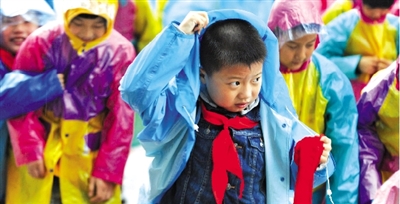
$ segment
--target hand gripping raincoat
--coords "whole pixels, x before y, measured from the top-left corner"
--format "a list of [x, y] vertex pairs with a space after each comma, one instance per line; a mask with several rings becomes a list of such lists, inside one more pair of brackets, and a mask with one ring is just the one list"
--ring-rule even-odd
[[[319, 134], [324, 134], [332, 140], [332, 153], [337, 164], [335, 172], [332, 177], [331, 187], [333, 203], [357, 203], [358, 194], [359, 168], [356, 155], [358, 154], [357, 120], [358, 116], [355, 99], [352, 91], [350, 82], [344, 74], [338, 69], [336, 65], [318, 53], [314, 52], [308, 60], [297, 70], [293, 71], [281, 65], [281, 72], [287, 84], [292, 101], [300, 120]], [[291, 40], [295, 40], [307, 34], [318, 34], [323, 32], [323, 24], [319, 14], [308, 12], [315, 9], [315, 4], [293, 1], [280, 1], [275, 3], [271, 11], [271, 15], [268, 25], [277, 37], [281, 45]], [[325, 187], [321, 186], [314, 190], [313, 203], [321, 203], [325, 197]]]
[[[54, 70], [65, 75], [65, 90], [62, 97], [45, 105], [41, 110], [10, 120], [8, 125], [10, 133], [15, 159], [8, 159], [7, 203], [49, 203], [54, 175], [59, 176], [62, 203], [89, 203], [88, 192], [88, 180], [92, 176], [118, 184], [122, 183], [123, 171], [128, 155], [133, 134], [133, 112], [130, 108], [122, 99], [118, 90], [119, 82], [126, 68], [133, 60], [135, 53], [132, 44], [121, 35], [112, 29], [112, 19], [108, 16], [114, 16], [110, 10], [115, 12], [114, 7], [103, 2], [98, 4], [92, 1], [86, 4], [90, 8], [82, 7], [70, 9], [65, 12], [65, 25], [51, 24], [45, 25], [29, 36], [16, 59], [14, 67], [30, 71], [42, 72], [48, 70]], [[107, 20], [107, 30], [105, 35], [99, 39], [84, 43], [70, 33], [68, 29], [69, 22], [76, 16], [83, 13], [99, 15]], [[27, 172], [26, 164], [43, 158], [46, 168], [46, 174], [44, 179], [36, 179], [30, 176]], [[106, 203], [121, 203], [119, 185], [116, 186], [113, 197]]]
[[358, 131], [360, 143], [359, 145], [360, 153], [359, 157], [361, 173], [360, 178], [360, 203], [369, 203], [375, 196], [380, 186], [384, 182], [395, 172], [399, 169], [399, 78], [399, 59], [389, 67], [376, 73], [368, 84], [364, 89], [361, 97], [357, 105], [359, 113], [358, 127]]
[[[51, 71], [38, 75], [33, 75], [16, 71], [15, 72], [11, 72], [15, 56], [9, 52], [1, 48], [0, 49], [0, 203], [4, 199], [6, 184], [6, 154], [9, 135], [5, 119], [35, 110], [56, 97], [62, 94], [62, 89], [56, 75], [56, 71]], [[2, 0], [4, 1], [0, 1], [0, 21], [1, 23], [4, 16], [11, 17], [21, 15], [25, 15], [29, 12], [34, 11], [38, 13], [35, 15], [41, 15], [41, 21], [37, 22], [40, 26], [56, 16], [43, 0], [33, 0], [21, 5], [14, 1]], [[4, 23], [0, 25], [1, 29], [6, 26]], [[2, 29], [0, 31], [0, 38], [2, 38]], [[0, 41], [0, 48], [2, 45]]]
[[352, 81], [356, 99], [359, 97], [361, 89], [369, 80], [371, 76], [365, 74], [357, 75], [356, 72], [357, 67], [362, 56], [375, 56], [379, 58], [395, 61], [399, 53], [399, 17], [389, 14], [384, 18], [376, 22], [372, 22], [361, 14], [361, 9], [353, 9], [337, 17], [326, 26], [328, 35], [321, 39], [321, 42], [316, 51], [334, 62], [345, 74]]
[[[138, 112], [143, 120], [145, 127], [138, 137], [148, 156], [154, 158], [149, 170], [149, 179], [141, 190], [138, 203], [157, 203], [163, 195], [173, 184], [185, 167], [195, 143], [195, 133], [200, 116], [200, 108], [195, 105], [200, 93], [200, 83], [199, 34], [187, 35], [178, 30], [175, 24], [171, 23], [143, 50], [129, 67], [121, 82], [120, 88], [123, 99], [129, 103], [134, 110]], [[268, 53], [263, 65], [263, 82], [260, 94], [260, 109], [263, 138], [265, 142], [266, 180], [266, 199], [268, 204], [283, 203], [288, 203], [293, 194], [294, 180], [297, 173], [297, 167], [291, 154], [294, 143], [307, 136], [316, 134], [298, 120], [287, 90], [284, 80], [279, 72], [278, 45], [276, 38], [263, 22], [251, 13], [240, 10], [217, 10], [208, 12], [210, 24], [220, 20], [238, 18], [250, 22], [259, 32], [266, 45]], [[326, 181], [326, 168], [315, 173], [314, 182], [316, 186]], [[329, 175], [334, 172], [334, 162], [331, 156], [327, 166]]]

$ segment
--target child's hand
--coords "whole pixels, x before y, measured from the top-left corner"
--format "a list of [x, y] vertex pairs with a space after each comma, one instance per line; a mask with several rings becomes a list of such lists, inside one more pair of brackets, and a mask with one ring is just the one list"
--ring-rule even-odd
[[371, 75], [375, 73], [378, 69], [378, 66], [379, 60], [377, 57], [369, 56], [363, 56], [360, 61], [358, 67], [361, 73], [363, 73]]
[[178, 28], [183, 32], [186, 34], [193, 34], [196, 32], [200, 33], [201, 29], [207, 26], [209, 22], [207, 12], [201, 11], [190, 11], [186, 16], [179, 26]]
[[323, 164], [327, 162], [329, 157], [329, 154], [332, 148], [331, 145], [331, 138], [330, 140], [327, 136], [323, 135], [320, 140], [321, 142], [322, 140], [324, 149], [320, 159], [320, 164]]
[[63, 90], [65, 89], [64, 74], [57, 74], [57, 76], [59, 80], [61, 86]]
[[93, 177], [91, 177], [89, 181], [89, 188], [88, 193], [90, 200], [91, 203], [97, 203], [104, 202], [108, 200], [112, 197], [114, 193], [115, 185], [114, 183], [103, 180], [99, 178]]
[[377, 69], [380, 70], [385, 69], [385, 68], [389, 67], [392, 62], [392, 61], [385, 59], [379, 59], [378, 65]]
[[28, 172], [32, 177], [37, 178], [44, 178], [46, 172], [45, 171], [46, 168], [45, 167], [43, 160], [39, 160], [31, 162], [26, 165], [27, 167]]

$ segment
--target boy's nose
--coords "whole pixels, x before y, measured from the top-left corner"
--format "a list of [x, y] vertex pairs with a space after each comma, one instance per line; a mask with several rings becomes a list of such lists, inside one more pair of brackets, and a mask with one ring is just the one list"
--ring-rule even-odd
[[80, 32], [78, 37], [83, 41], [88, 42], [88, 41], [92, 41], [93, 37], [93, 33], [88, 29], [83, 30], [82, 32]]
[[240, 99], [245, 100], [250, 99], [252, 95], [252, 91], [253, 91], [251, 87], [249, 86], [244, 86], [241, 91], [240, 94]]
[[302, 60], [306, 58], [306, 49], [307, 48], [304, 47], [300, 48], [298, 52], [296, 54], [296, 58], [300, 60]]

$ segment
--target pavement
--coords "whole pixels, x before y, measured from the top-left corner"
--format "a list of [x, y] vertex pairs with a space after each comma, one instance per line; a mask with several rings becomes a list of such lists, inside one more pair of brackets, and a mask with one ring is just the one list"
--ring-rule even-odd
[[147, 177], [147, 168], [151, 162], [151, 159], [145, 156], [145, 152], [143, 148], [139, 145], [131, 148], [131, 149], [125, 168], [122, 187], [122, 196], [125, 204], [138, 204], [138, 198], [140, 186]]

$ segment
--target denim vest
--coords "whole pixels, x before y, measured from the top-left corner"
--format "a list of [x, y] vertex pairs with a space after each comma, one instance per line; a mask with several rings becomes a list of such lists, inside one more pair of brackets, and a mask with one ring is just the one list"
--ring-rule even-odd
[[[199, 130], [196, 134], [196, 141], [188, 162], [186, 167], [173, 185], [164, 195], [160, 203], [170, 204], [171, 203], [187, 203], [194, 204], [215, 203], [215, 201], [211, 186], [211, 173], [213, 168], [212, 159], [212, 142], [222, 129], [222, 126], [218, 126], [208, 123], [202, 116], [198, 124]], [[245, 185], [244, 186], [243, 197], [239, 199], [240, 180], [234, 175], [228, 172], [228, 183], [225, 194], [224, 200], [224, 204], [253, 203], [257, 204], [262, 203], [266, 203], [266, 179], [264, 149], [264, 143], [262, 139], [260, 123], [251, 129], [239, 130], [230, 129], [231, 134], [241, 163]], [[254, 121], [260, 121], [259, 110], [259, 104], [246, 114], [248, 118]], [[219, 113], [231, 118], [239, 114], [230, 112], [213, 107], [205, 103], [208, 110]]]

